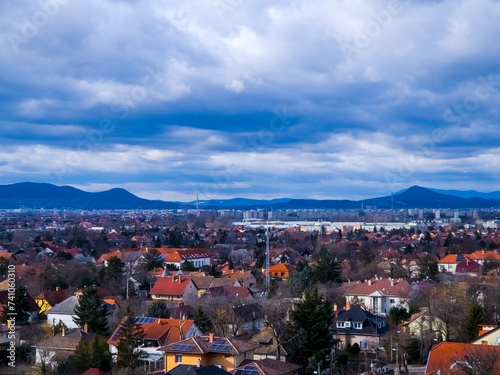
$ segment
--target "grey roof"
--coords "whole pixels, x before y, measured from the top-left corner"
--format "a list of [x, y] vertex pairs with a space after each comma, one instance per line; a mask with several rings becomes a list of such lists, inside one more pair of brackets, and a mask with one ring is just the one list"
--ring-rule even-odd
[[175, 375], [230, 375], [230, 373], [221, 369], [214, 365], [211, 365], [202, 367], [198, 367], [195, 365], [184, 365], [180, 364], [171, 370], [166, 374]]
[[[349, 309], [339, 315], [334, 321], [335, 326], [334, 327], [335, 332], [339, 334], [342, 333], [353, 332], [361, 334], [381, 334], [388, 330], [386, 319], [371, 313], [358, 305], [352, 305]], [[353, 328], [351, 323], [351, 327], [336, 327], [336, 322], [340, 322], [344, 322], [348, 321], [362, 323], [362, 329], [357, 329]], [[386, 323], [382, 327], [378, 328], [378, 324], [384, 322]]]
[[78, 303], [78, 298], [75, 296], [71, 296], [66, 299], [53, 307], [47, 311], [47, 314], [64, 314], [73, 315], [76, 307], [78, 306], [79, 302]]

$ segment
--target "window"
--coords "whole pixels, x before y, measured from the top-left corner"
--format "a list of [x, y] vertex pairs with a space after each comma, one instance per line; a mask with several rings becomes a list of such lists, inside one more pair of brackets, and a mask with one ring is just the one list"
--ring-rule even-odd
[[391, 297], [390, 302], [392, 304], [396, 303], [395, 302], [395, 299], [392, 299]]
[[351, 326], [351, 322], [347, 321], [345, 323], [345, 327], [350, 327]]
[[182, 363], [182, 354], [175, 354], [175, 363]]
[[339, 328], [343, 328], [344, 326], [344, 322], [338, 321], [336, 324], [337, 327]]
[[356, 322], [354, 323], [353, 324], [355, 329], [362, 329], [362, 323]]

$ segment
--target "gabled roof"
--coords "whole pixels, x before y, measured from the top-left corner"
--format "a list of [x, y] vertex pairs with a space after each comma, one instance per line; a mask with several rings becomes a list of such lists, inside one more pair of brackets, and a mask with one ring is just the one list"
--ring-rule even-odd
[[208, 288], [202, 298], [207, 298], [211, 296], [216, 297], [224, 296], [228, 296], [238, 298], [253, 298], [252, 294], [248, 288], [243, 286], [220, 286], [216, 287], [212, 287]]
[[76, 307], [78, 306], [78, 298], [74, 295], [67, 298], [61, 302], [57, 304], [47, 311], [47, 314], [62, 314], [73, 315]]
[[480, 264], [474, 261], [468, 259], [465, 261], [460, 262], [457, 264], [456, 271], [454, 272], [461, 273], [475, 273], [480, 272], [482, 268]]
[[361, 282], [360, 281], [343, 283], [342, 288], [346, 295], [369, 296], [373, 293], [378, 291], [385, 296], [405, 298], [409, 296], [411, 290], [411, 286], [407, 280], [404, 279], [376, 278]]
[[63, 337], [62, 332], [55, 336], [42, 341], [34, 345], [34, 347], [47, 349], [60, 350], [75, 350], [78, 345], [82, 339], [87, 341], [91, 341], [94, 337], [94, 334], [86, 333], [82, 330], [78, 328], [64, 330], [66, 331]]
[[[339, 314], [339, 316], [333, 320], [336, 322], [341, 322], [362, 323], [362, 329], [351, 327], [341, 327], [334, 327], [335, 333], [348, 333], [371, 334], [380, 334], [384, 332], [388, 329], [386, 319], [371, 313], [358, 305], [352, 305], [349, 309]], [[378, 327], [378, 323], [382, 323], [382, 327]]]
[[176, 343], [170, 344], [158, 349], [167, 353], [190, 353], [195, 354], [218, 353], [223, 353], [235, 355], [247, 352], [256, 349], [259, 345], [247, 340], [242, 340], [234, 338], [224, 337], [213, 337], [213, 341], [210, 343], [210, 336], [199, 336], [197, 337], [189, 338]]
[[150, 292], [151, 295], [159, 295], [178, 296], [182, 296], [185, 292], [187, 287], [192, 283], [197, 290], [196, 286], [189, 277], [177, 276], [170, 276], [166, 277], [159, 277]]
[[286, 263], [278, 263], [274, 265], [272, 265], [269, 267], [271, 272], [287, 272], [289, 273], [293, 271], [295, 269], [290, 264]]
[[460, 262], [465, 261], [467, 260], [469, 255], [467, 254], [449, 254], [445, 256], [445, 257], [438, 261], [438, 264], [457, 264]]
[[295, 364], [272, 359], [268, 358], [252, 362], [239, 367], [231, 372], [235, 375], [242, 375], [247, 374], [250, 372], [256, 375], [283, 375], [292, 372], [294, 372], [302, 368], [302, 366]]
[[[178, 319], [169, 318], [167, 319], [148, 317], [136, 317], [137, 324], [140, 325], [144, 333], [144, 339], [149, 340], [158, 340], [160, 346], [179, 341], [181, 338], [180, 332], [182, 331], [184, 337], [194, 324], [194, 320], [183, 320], [180, 323]], [[108, 344], [116, 346], [122, 326], [127, 317], [125, 317], [113, 333], [108, 341]]]
[[59, 303], [60, 303], [73, 294], [68, 290], [66, 289], [60, 289], [62, 290], [52, 291], [48, 291], [40, 293], [36, 298], [36, 300], [43, 300], [47, 301], [50, 305], [50, 306], [54, 306]]

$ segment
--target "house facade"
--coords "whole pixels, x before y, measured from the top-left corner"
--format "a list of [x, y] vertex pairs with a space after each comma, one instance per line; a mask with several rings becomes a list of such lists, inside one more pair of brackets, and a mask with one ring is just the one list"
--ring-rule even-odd
[[233, 338], [217, 337], [211, 334], [207, 336], [201, 336], [195, 337], [162, 347], [160, 350], [164, 352], [165, 358], [165, 372], [168, 372], [179, 364], [206, 366], [215, 365], [226, 371], [230, 371], [235, 369], [246, 359], [253, 359], [253, 354], [258, 345], [247, 340], [241, 340]]
[[360, 305], [347, 306], [347, 310], [341, 313], [334, 319], [333, 328], [336, 338], [340, 340], [340, 344], [342, 348], [357, 343], [362, 351], [376, 351], [380, 344], [380, 340], [388, 332], [388, 325], [385, 318], [372, 314]]
[[170, 276], [158, 278], [150, 292], [153, 301], [164, 301], [170, 306], [174, 307], [192, 303], [198, 299], [198, 289], [192, 279], [179, 274], [174, 276]]
[[346, 299], [351, 305], [364, 303], [365, 308], [372, 313], [380, 315], [387, 315], [392, 307], [402, 307], [409, 310], [409, 300], [411, 289], [409, 282], [405, 279], [381, 278], [377, 277], [369, 280], [343, 283], [342, 286]]

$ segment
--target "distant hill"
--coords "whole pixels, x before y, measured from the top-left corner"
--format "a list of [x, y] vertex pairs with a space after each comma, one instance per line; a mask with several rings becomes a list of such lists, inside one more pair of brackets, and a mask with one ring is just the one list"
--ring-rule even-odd
[[[101, 192], [88, 192], [68, 186], [56, 186], [51, 184], [26, 182], [9, 185], [0, 185], [0, 208], [7, 209], [27, 208], [32, 209], [44, 208], [49, 209], [189, 209], [196, 208], [196, 202], [185, 203], [143, 199], [123, 189], [117, 188]], [[240, 198], [217, 200], [199, 201], [199, 207], [203, 209], [241, 209], [245, 210], [258, 208], [275, 210], [282, 209], [361, 209], [362, 205], [366, 208], [373, 207], [380, 209], [391, 209], [391, 195], [357, 201], [351, 200], [323, 200], [282, 198], [269, 200], [259, 200]], [[394, 195], [394, 209], [411, 208], [481, 208], [500, 207], [500, 199], [496, 197], [495, 193], [489, 193], [493, 198], [460, 196], [456, 194], [445, 194], [434, 189], [413, 186]], [[465, 195], [474, 194], [470, 192], [461, 192]]]
[[461, 191], [457, 190], [446, 190], [434, 189], [430, 188], [430, 190], [443, 194], [444, 194], [465, 198], [475, 198], [475, 197], [487, 199], [500, 199], [500, 191], [495, 191], [488, 193], [479, 192], [474, 190]]
[[41, 208], [52, 209], [173, 209], [185, 206], [177, 203], [148, 200], [140, 198], [124, 189], [116, 188], [101, 192], [87, 192], [68, 186], [57, 186], [45, 183], [37, 183], [25, 182], [9, 185], [0, 185], [0, 208], [9, 209], [26, 208], [37, 209]]

